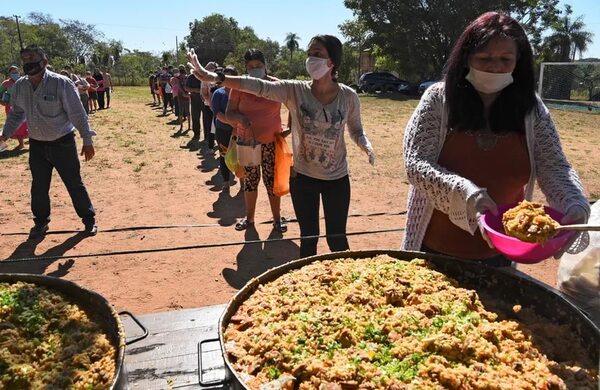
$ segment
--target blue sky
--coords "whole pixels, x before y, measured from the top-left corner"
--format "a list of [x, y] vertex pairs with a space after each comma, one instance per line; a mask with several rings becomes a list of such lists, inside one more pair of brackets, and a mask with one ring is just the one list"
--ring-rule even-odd
[[[300, 45], [305, 48], [311, 36], [321, 33], [328, 33], [341, 37], [338, 27], [344, 20], [353, 18], [352, 12], [345, 8], [342, 0], [304, 0], [297, 2], [282, 0], [253, 0], [199, 1], [171, 0], [162, 2], [133, 0], [105, 0], [95, 3], [84, 3], [80, 1], [49, 1], [31, 0], [23, 2], [11, 2], [10, 15], [5, 11], [0, 11], [3, 16], [18, 15], [25, 17], [29, 12], [35, 11], [49, 14], [55, 19], [76, 19], [96, 26], [107, 38], [121, 40], [126, 48], [157, 52], [174, 49], [176, 35], [180, 41], [189, 33], [188, 24], [194, 19], [200, 19], [213, 13], [221, 13], [237, 20], [240, 26], [252, 26], [260, 38], [270, 38], [282, 43], [288, 32], [294, 32], [301, 37]], [[575, 15], [583, 15], [588, 30], [595, 33], [594, 42], [583, 56], [600, 58], [600, 13], [598, 0], [561, 0], [561, 4], [571, 4]]]

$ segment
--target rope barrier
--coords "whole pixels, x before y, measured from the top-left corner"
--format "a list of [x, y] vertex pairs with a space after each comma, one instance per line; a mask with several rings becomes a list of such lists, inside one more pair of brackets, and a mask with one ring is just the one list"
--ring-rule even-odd
[[[151, 225], [143, 226], [121, 227], [100, 230], [101, 233], [119, 232], [143, 230], [172, 229], [181, 228], [195, 228], [218, 227], [223, 226], [219, 224], [178, 224], [176, 225]], [[399, 212], [379, 212], [362, 214], [358, 213], [348, 215], [349, 218], [362, 217], [387, 216], [396, 216], [405, 215], [407, 211], [401, 211]], [[57, 230], [55, 231], [50, 231], [45, 234], [49, 235], [70, 234], [81, 232], [76, 230]], [[27, 235], [30, 233], [24, 232], [9, 232], [7, 233], [1, 233], [0, 236], [14, 236]], [[266, 224], [270, 224], [274, 221], [270, 220], [257, 223], [262, 225]], [[297, 222], [297, 218], [286, 218], [287, 222]], [[324, 216], [319, 219], [324, 219]]]
[[344, 234], [322, 235], [304, 236], [288, 238], [281, 238], [262, 240], [255, 240], [213, 244], [200, 244], [184, 246], [146, 249], [117, 251], [77, 255], [64, 255], [37, 257], [6, 259], [0, 263], [0, 265], [5, 264], [27, 262], [38, 262], [52, 260], [71, 259], [97, 257], [140, 254], [145, 253], [153, 253], [199, 249], [245, 245], [254, 245], [266, 243], [293, 241], [302, 239], [353, 236], [399, 232], [404, 231], [404, 228], [394, 228], [392, 229], [385, 229], [370, 231], [351, 232]]

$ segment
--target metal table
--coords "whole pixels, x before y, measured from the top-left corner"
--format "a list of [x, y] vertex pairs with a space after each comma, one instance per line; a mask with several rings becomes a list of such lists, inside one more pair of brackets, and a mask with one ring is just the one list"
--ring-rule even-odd
[[[198, 365], [198, 343], [203, 340], [218, 337], [217, 323], [226, 305], [216, 305], [206, 307], [141, 315], [137, 317], [148, 330], [149, 334], [146, 338], [127, 347], [125, 361], [130, 389], [203, 389], [199, 384]], [[222, 378], [225, 373], [219, 344], [215, 342], [204, 346], [202, 361], [204, 380], [208, 381]], [[134, 337], [141, 332], [129, 317], [122, 317], [123, 323], [127, 337]], [[224, 387], [211, 387], [218, 390]]]

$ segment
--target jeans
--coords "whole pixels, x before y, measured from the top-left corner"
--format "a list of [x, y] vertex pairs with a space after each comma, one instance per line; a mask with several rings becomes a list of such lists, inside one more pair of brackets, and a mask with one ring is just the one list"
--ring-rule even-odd
[[211, 133], [211, 129], [212, 125], [213, 115], [212, 111], [209, 106], [205, 105], [202, 108], [203, 125], [204, 139], [206, 141], [208, 148], [213, 148], [215, 141], [214, 134]]
[[70, 196], [76, 212], [86, 226], [95, 223], [95, 211], [80, 174], [80, 163], [75, 140], [74, 132], [55, 141], [46, 142], [30, 139], [29, 163], [32, 176], [31, 197], [31, 207], [36, 225], [42, 225], [49, 222], [51, 209], [49, 193], [53, 169], [56, 169], [65, 185]]
[[219, 158], [219, 169], [223, 179], [225, 183], [229, 182], [231, 172], [227, 166], [225, 162], [224, 156], [227, 151], [232, 133], [232, 129], [230, 126], [224, 127], [217, 126], [215, 135], [217, 144], [219, 147], [221, 155]]
[[199, 140], [200, 136], [200, 128], [201, 126], [200, 121], [201, 113], [203, 108], [203, 104], [202, 99], [200, 95], [196, 93], [191, 93], [191, 118], [193, 134], [193, 139]]
[[104, 109], [105, 107], [105, 103], [104, 96], [105, 92], [103, 91], [97, 91], [98, 105], [99, 109]]
[[174, 95], [173, 94], [172, 100], [173, 98], [174, 112], [175, 116], [179, 117], [179, 97]]
[[[330, 251], [343, 251], [350, 248], [345, 234], [350, 200], [350, 183], [348, 175], [336, 180], [320, 180], [297, 173], [292, 170], [290, 181], [290, 191], [294, 209], [300, 228], [301, 237], [319, 235], [319, 212], [320, 198], [322, 198], [326, 230], [327, 235], [341, 235], [334, 237], [326, 237]], [[301, 238], [300, 257], [314, 256], [317, 252], [318, 238]]]
[[89, 114], [89, 103], [88, 105], [89, 96], [86, 94], [80, 94], [80, 99], [86, 114]]

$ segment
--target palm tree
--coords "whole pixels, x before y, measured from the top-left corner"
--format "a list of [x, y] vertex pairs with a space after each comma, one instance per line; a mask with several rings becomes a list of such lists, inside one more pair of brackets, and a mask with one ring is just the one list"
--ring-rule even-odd
[[299, 49], [299, 42], [298, 42], [300, 39], [298, 35], [294, 33], [288, 33], [285, 39], [285, 45], [290, 51], [290, 65], [291, 63], [294, 51]]
[[568, 3], [565, 7], [565, 15], [559, 19], [556, 23], [551, 26], [554, 32], [545, 39], [546, 47], [558, 57], [559, 61], [566, 62], [574, 61], [577, 52], [582, 53], [587, 49], [588, 44], [592, 44], [593, 33], [584, 30], [585, 26], [582, 15], [572, 19], [572, 7]]

